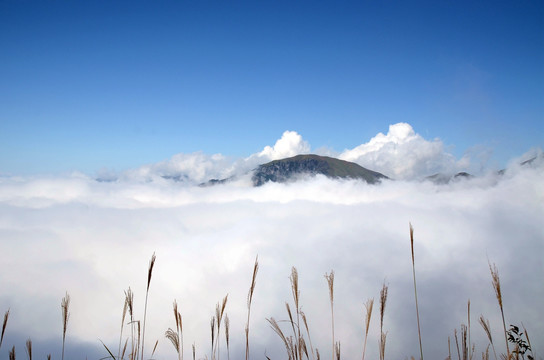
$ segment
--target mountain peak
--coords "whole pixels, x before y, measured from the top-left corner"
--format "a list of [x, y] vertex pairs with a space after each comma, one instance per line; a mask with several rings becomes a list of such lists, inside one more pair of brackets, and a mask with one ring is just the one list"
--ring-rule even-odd
[[276, 160], [261, 165], [255, 169], [252, 178], [253, 186], [260, 186], [269, 181], [276, 182], [286, 182], [290, 181], [298, 176], [308, 175], [313, 176], [320, 174], [332, 178], [355, 179], [361, 179], [371, 184], [377, 183], [382, 179], [388, 179], [385, 175], [367, 169], [355, 163], [342, 160], [330, 157], [311, 154], [305, 154], [288, 158]]

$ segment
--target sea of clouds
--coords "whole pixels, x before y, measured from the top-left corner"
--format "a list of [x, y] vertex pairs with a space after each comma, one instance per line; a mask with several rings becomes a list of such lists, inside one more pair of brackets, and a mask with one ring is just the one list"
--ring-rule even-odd
[[[319, 176], [288, 184], [270, 184], [252, 188], [249, 170], [270, 160], [311, 152], [311, 147], [298, 133], [286, 131], [276, 144], [244, 159], [230, 159], [221, 155], [179, 154], [166, 161], [118, 173], [87, 175], [0, 177], [0, 316], [9, 308], [10, 314], [0, 358], [5, 358], [13, 345], [22, 357], [26, 339], [33, 339], [35, 356], [60, 358], [62, 331], [60, 302], [67, 292], [72, 296], [66, 346], [69, 358], [99, 358], [107, 356], [100, 339], [117, 353], [125, 291], [130, 286], [135, 294], [136, 317], [142, 320], [149, 261], [154, 252], [157, 258], [151, 281], [147, 317], [146, 358], [158, 339], [156, 359], [174, 359], [174, 351], [163, 332], [175, 326], [171, 304], [177, 300], [183, 318], [185, 357], [190, 358], [190, 346], [195, 343], [197, 358], [210, 358], [210, 321], [217, 303], [228, 293], [227, 311], [231, 325], [231, 359], [244, 358], [244, 329], [247, 316], [247, 297], [256, 255], [260, 266], [251, 312], [250, 335], [251, 358], [286, 359], [283, 345], [265, 319], [286, 320], [285, 301], [293, 302], [289, 280], [292, 265], [298, 268], [302, 308], [308, 319], [313, 344], [324, 359], [331, 355], [331, 318], [328, 289], [324, 274], [334, 270], [335, 339], [341, 342], [342, 358], [351, 359], [362, 356], [364, 301], [375, 298], [366, 358], [377, 358], [379, 330], [378, 299], [383, 284], [390, 286], [383, 326], [387, 334], [386, 358], [402, 359], [419, 354], [408, 223], [414, 226], [417, 283], [424, 355], [437, 360], [448, 356], [448, 336], [454, 348], [454, 330], [467, 323], [467, 300], [471, 302], [471, 339], [479, 353], [489, 345], [477, 320], [481, 313], [489, 319], [497, 352], [505, 351], [501, 315], [490, 280], [489, 261], [499, 268], [507, 324], [525, 325], [538, 357], [544, 355], [544, 262], [544, 163], [541, 149], [535, 149], [512, 161], [502, 176], [493, 171], [479, 173], [477, 177], [440, 185], [419, 180], [435, 173], [453, 174], [474, 167], [469, 156], [458, 159], [447, 152], [440, 139], [426, 140], [408, 124], [392, 124], [387, 134], [379, 134], [358, 147], [338, 152], [328, 150], [321, 153], [356, 162], [395, 179], [374, 186], [356, 180], [333, 180]], [[200, 183], [230, 177], [234, 180], [221, 185], [201, 188]], [[226, 359], [225, 339], [221, 338], [221, 358]], [[518, 164], [536, 158], [524, 167]]]

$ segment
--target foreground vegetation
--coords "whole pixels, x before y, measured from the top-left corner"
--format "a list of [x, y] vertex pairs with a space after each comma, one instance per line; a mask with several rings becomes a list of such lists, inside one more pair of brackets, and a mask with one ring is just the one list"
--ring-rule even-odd
[[[287, 360], [321, 360], [320, 351], [313, 346], [306, 316], [301, 309], [297, 268], [291, 268], [290, 282], [293, 303], [286, 302], [287, 320], [278, 321], [272, 317], [267, 320], [273, 330], [278, 336], [285, 349]], [[151, 351], [146, 356], [145, 343], [147, 305], [153, 270], [156, 258], [154, 253], [149, 262], [143, 320], [136, 320], [134, 312], [134, 295], [130, 287], [125, 293], [125, 300], [122, 313], [118, 347], [113, 349], [102, 342], [105, 353], [104, 359], [126, 360], [136, 360], [153, 359], [159, 341], [156, 340]], [[504, 349], [497, 355], [496, 345], [500, 346], [493, 339], [489, 321], [481, 314], [478, 320], [488, 340], [485, 350], [481, 352], [481, 360], [498, 359], [505, 360], [536, 359], [527, 330], [522, 323], [521, 327], [514, 325], [506, 326], [503, 303], [503, 297], [498, 270], [495, 264], [489, 263], [492, 284], [501, 314], [504, 337]], [[216, 304], [215, 315], [210, 319], [211, 349], [203, 358], [210, 360], [219, 360], [220, 338], [224, 335], [228, 359], [230, 360], [230, 321], [225, 311], [228, 299], [228, 295]], [[453, 337], [448, 337], [447, 360], [474, 360], [476, 346], [471, 341], [471, 325], [470, 300], [467, 302], [467, 324], [461, 324], [460, 330], [454, 329]], [[175, 348], [178, 360], [184, 359], [183, 322], [175, 299], [173, 305], [175, 328], [166, 329], [165, 336]], [[334, 308], [334, 270], [324, 275], [329, 291], [331, 323], [331, 334], [332, 360], [341, 360], [341, 343], [335, 339]], [[386, 359], [386, 347], [387, 333], [384, 329], [384, 317], [388, 294], [388, 286], [384, 283], [380, 292], [379, 307], [380, 334], [378, 343], [380, 360]], [[247, 298], [247, 321], [245, 327], [245, 360], [250, 359], [250, 321], [251, 307], [259, 268], [258, 257], [253, 266], [252, 278]], [[424, 360], [424, 350], [420, 327], [414, 251], [414, 231], [410, 224], [410, 236], [414, 294], [420, 355], [419, 359]], [[64, 352], [69, 316], [70, 297], [67, 292], [61, 303], [62, 326], [63, 324], [61, 360], [64, 360]], [[364, 337], [361, 358], [365, 359], [370, 322], [373, 314], [374, 298], [370, 298], [365, 302]], [[4, 315], [0, 340], [1, 349], [9, 318], [9, 308]], [[25, 345], [26, 356], [32, 360], [32, 340], [28, 339]], [[8, 356], [10, 360], [16, 360], [16, 346], [12, 346]], [[192, 344], [191, 359], [196, 360], [196, 345]], [[130, 335], [124, 337], [125, 326], [129, 326]], [[52, 359], [50, 353], [46, 359]]]

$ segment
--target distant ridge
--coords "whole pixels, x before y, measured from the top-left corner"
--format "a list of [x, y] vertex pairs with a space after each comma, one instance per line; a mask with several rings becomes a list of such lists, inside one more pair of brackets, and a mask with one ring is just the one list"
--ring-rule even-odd
[[427, 180], [432, 182], [436, 184], [448, 184], [453, 181], [458, 181], [462, 179], [471, 179], [475, 177], [475, 176], [466, 172], [460, 172], [453, 175], [447, 175], [439, 173], [429, 176], [428, 176], [423, 180]]
[[388, 177], [380, 173], [369, 170], [355, 163], [342, 160], [330, 157], [312, 154], [298, 155], [293, 157], [272, 161], [261, 165], [255, 169], [252, 178], [253, 186], [260, 186], [270, 181], [282, 183], [294, 180], [297, 176], [306, 175], [314, 176], [319, 174], [324, 175], [330, 178], [355, 179], [360, 179], [365, 181], [370, 184], [374, 184], [379, 182], [383, 179], [388, 179]]

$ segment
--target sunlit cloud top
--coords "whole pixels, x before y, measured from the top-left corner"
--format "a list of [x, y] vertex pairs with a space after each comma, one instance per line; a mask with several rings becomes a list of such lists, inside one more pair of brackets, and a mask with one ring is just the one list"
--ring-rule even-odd
[[[172, 180], [188, 184], [201, 184], [213, 179], [238, 179], [246, 177], [259, 165], [270, 161], [314, 152], [354, 162], [370, 170], [377, 171], [395, 180], [421, 180], [431, 175], [440, 174], [451, 176], [459, 172], [467, 172], [473, 175], [481, 175], [487, 172], [500, 170], [486, 164], [485, 160], [488, 156], [489, 148], [474, 149], [458, 159], [452, 154], [439, 138], [426, 139], [415, 131], [411, 125], [406, 123], [397, 123], [389, 126], [389, 130], [386, 134], [380, 133], [352, 149], [347, 149], [341, 152], [333, 149], [314, 148], [296, 131], [285, 131], [274, 145], [267, 145], [260, 151], [245, 158], [233, 158], [219, 153], [211, 155], [200, 152], [187, 154], [179, 153], [166, 160], [141, 166], [119, 173], [98, 172], [98, 179], [106, 181], [120, 180], [131, 181], [155, 181]], [[518, 154], [512, 161], [520, 157], [526, 160], [537, 155], [529, 154]]]

